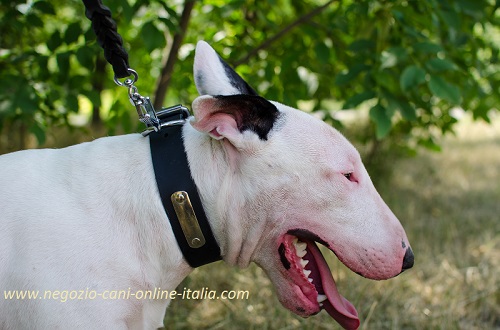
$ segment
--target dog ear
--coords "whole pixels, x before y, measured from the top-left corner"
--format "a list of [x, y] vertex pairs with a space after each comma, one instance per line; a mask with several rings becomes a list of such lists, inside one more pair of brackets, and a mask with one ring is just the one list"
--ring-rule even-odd
[[199, 131], [206, 133], [216, 139], [220, 139], [227, 138], [235, 147], [240, 148], [242, 144], [242, 133], [247, 130], [254, 132], [261, 140], [267, 140], [269, 132], [273, 127], [280, 114], [276, 106], [260, 96], [248, 95], [210, 96], [206, 95], [196, 98], [192, 105], [195, 119], [192, 123], [193, 127]]
[[200, 95], [233, 95], [237, 94], [258, 95], [228, 64], [223, 61], [209, 44], [203, 41], [199, 41], [196, 47], [194, 63], [194, 78], [197, 89]]

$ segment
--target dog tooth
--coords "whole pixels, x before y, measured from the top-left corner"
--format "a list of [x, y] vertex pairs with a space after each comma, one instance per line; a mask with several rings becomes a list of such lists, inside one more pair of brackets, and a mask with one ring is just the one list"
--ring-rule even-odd
[[300, 251], [296, 251], [296, 255], [301, 258], [303, 258], [307, 253], [307, 251], [306, 250], [302, 250]]
[[292, 242], [296, 247], [296, 245], [298, 242], [298, 238], [295, 237], [292, 241]]
[[295, 245], [298, 251], [299, 250], [305, 250], [307, 246], [307, 244], [303, 242], [300, 242]]
[[320, 303], [321, 303], [327, 299], [327, 296], [323, 294], [318, 294], [317, 298], [317, 302]]
[[300, 263], [303, 268], [309, 263], [309, 260], [300, 259]]
[[323, 303], [319, 303], [319, 306], [322, 307], [323, 307]]
[[307, 276], [308, 278], [311, 272], [310, 270], [303, 269], [303, 272], [307, 279]]
[[313, 279], [312, 278], [308, 278], [308, 280], [311, 284], [313, 281]]

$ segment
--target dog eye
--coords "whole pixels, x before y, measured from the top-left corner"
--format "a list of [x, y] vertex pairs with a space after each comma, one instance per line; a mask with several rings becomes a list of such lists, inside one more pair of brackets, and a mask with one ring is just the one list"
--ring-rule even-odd
[[345, 173], [343, 174], [345, 178], [346, 178], [350, 181], [353, 181], [352, 172], [348, 173]]

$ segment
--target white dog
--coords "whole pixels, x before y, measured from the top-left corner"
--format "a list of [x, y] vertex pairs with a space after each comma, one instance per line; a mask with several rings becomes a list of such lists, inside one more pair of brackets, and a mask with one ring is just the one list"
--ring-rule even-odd
[[[208, 44], [199, 42], [196, 49], [194, 76], [200, 96], [192, 104], [194, 115], [182, 128], [190, 171], [195, 182], [208, 220], [225, 262], [244, 268], [253, 261], [265, 270], [273, 283], [280, 301], [285, 307], [301, 316], [310, 316], [324, 309], [345, 328], [356, 329], [360, 323], [354, 306], [339, 294], [327, 265], [315, 242], [328, 247], [352, 271], [371, 279], [389, 279], [413, 265], [413, 255], [403, 228], [376, 191], [354, 147], [336, 130], [308, 114], [260, 97], [231, 69], [218, 56]], [[0, 329], [152, 329], [161, 326], [170, 299], [107, 299], [101, 294], [110, 290], [174, 290], [192, 270], [180, 250], [160, 197], [151, 160], [150, 139], [139, 134], [109, 137], [58, 150], [27, 150], [0, 156], [0, 292]], [[40, 296], [31, 299], [6, 297], [16, 290], [40, 292]], [[64, 301], [41, 296], [46, 292], [61, 298], [63, 290], [72, 290], [73, 297]]]

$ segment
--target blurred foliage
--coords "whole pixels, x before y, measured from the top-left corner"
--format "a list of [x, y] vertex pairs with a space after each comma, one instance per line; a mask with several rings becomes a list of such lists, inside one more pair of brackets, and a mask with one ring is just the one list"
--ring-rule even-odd
[[[180, 103], [189, 104], [197, 95], [192, 76], [194, 48], [197, 40], [206, 40], [264, 96], [297, 107], [304, 104], [334, 126], [341, 126], [341, 109], [369, 109], [370, 127], [360, 139], [362, 143], [383, 139], [393, 141], [410, 150], [420, 145], [433, 149], [440, 149], [435, 140], [440, 134], [452, 131], [457, 120], [450, 111], [458, 107], [471, 112], [474, 118], [489, 121], [489, 113], [500, 105], [500, 0], [431, 0], [427, 1], [341, 0], [337, 1], [257, 0], [209, 0], [195, 2], [185, 37], [179, 50], [166, 100], [160, 100], [166, 105]], [[49, 126], [72, 126], [71, 115], [77, 113], [86, 99], [94, 108], [94, 123], [103, 123], [110, 133], [136, 131], [140, 129], [124, 88], [115, 86], [109, 65], [103, 66], [102, 51], [96, 43], [81, 1], [3, 0], [0, 4], [0, 129], [23, 128], [36, 136], [39, 143], [43, 143]], [[140, 78], [136, 85], [142, 95], [154, 95], [175, 34], [179, 32], [181, 16], [185, 3], [177, 1], [138, 0], [132, 1], [104, 0], [111, 10], [130, 55], [130, 66], [139, 73]]]

